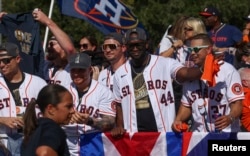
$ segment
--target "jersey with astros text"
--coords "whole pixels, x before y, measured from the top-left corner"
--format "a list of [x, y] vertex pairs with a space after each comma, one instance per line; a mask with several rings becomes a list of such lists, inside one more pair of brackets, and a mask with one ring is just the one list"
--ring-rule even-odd
[[[172, 83], [172, 79], [175, 79], [176, 73], [179, 69], [184, 66], [177, 61], [171, 58], [165, 58], [160, 56], [150, 55], [151, 57], [149, 64], [146, 67], [143, 72], [143, 75], [148, 93], [149, 98], [152, 105], [153, 112], [155, 116], [157, 128], [159, 132], [172, 131], [171, 125], [175, 117], [175, 112], [174, 97]], [[114, 80], [113, 91], [116, 99], [118, 103], [121, 103], [123, 112], [124, 126], [125, 129], [130, 132], [138, 132], [137, 123], [136, 108], [135, 101], [134, 88], [133, 81], [131, 73], [131, 65], [129, 60], [117, 70], [114, 75]]]
[[[230, 112], [230, 103], [235, 102], [233, 101], [244, 99], [243, 89], [241, 84], [241, 80], [239, 75], [237, 71], [231, 64], [225, 62], [220, 66], [220, 70], [217, 74], [216, 79], [216, 85], [213, 87], [208, 87], [204, 82], [200, 80], [184, 83], [183, 88], [182, 104], [187, 107], [191, 107], [192, 109], [193, 120], [192, 131], [201, 132], [214, 132], [215, 130], [214, 123], [218, 115], [228, 115]], [[239, 120], [237, 119], [234, 123], [222, 130], [225, 132], [235, 132], [239, 131]]]
[[[37, 76], [25, 73], [25, 78], [22, 84], [20, 85], [19, 90], [20, 99], [22, 103], [22, 105], [20, 106], [16, 106], [15, 101], [2, 75], [0, 77], [0, 117], [16, 117], [20, 115], [23, 115], [28, 104], [31, 101], [32, 97], [36, 99], [40, 90], [47, 84], [44, 80]], [[0, 125], [0, 134], [6, 134], [11, 133], [16, 131], [16, 129], [11, 129], [3, 125]], [[40, 111], [38, 109], [36, 110], [38, 117], [40, 112]]]
[[[92, 79], [91, 85], [86, 94], [85, 94], [81, 97], [78, 96], [78, 93], [76, 87], [72, 82], [67, 88], [71, 93], [73, 97], [73, 103], [76, 111], [83, 113], [87, 112], [91, 115], [89, 116], [95, 118], [100, 118], [100, 114], [107, 115], [115, 117], [116, 113], [115, 108], [115, 101], [114, 96], [111, 90], [105, 86], [101, 84], [95, 80]], [[98, 131], [93, 127], [83, 124], [70, 124], [62, 127], [65, 131], [67, 135], [67, 141], [69, 148], [71, 156], [78, 155], [79, 151], [80, 141], [80, 134], [88, 133], [89, 132]]]

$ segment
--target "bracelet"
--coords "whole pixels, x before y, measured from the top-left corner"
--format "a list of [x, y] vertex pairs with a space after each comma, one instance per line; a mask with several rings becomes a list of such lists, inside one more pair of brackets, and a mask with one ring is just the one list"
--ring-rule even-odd
[[175, 52], [177, 49], [178, 48], [173, 45], [172, 44], [171, 49], [172, 47]]
[[87, 123], [86, 124], [90, 126], [92, 126], [94, 123], [93, 118], [89, 117]]

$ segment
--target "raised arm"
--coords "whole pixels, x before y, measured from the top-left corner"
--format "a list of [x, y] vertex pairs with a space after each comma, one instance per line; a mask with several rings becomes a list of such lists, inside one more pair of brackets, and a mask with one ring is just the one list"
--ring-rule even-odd
[[70, 38], [55, 22], [46, 15], [39, 9], [34, 9], [33, 14], [34, 19], [38, 21], [49, 28], [49, 29], [55, 37], [58, 42], [63, 49], [69, 54], [72, 54], [76, 52], [76, 50]]

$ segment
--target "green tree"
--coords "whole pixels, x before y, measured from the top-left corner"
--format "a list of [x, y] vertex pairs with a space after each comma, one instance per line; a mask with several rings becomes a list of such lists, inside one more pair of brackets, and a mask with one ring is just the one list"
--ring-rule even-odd
[[[153, 42], [153, 45], [156, 47], [160, 41], [167, 27], [171, 24], [178, 18], [183, 15], [199, 17], [198, 13], [207, 5], [213, 5], [220, 9], [223, 14], [223, 18], [224, 22], [229, 23], [236, 26], [242, 30], [244, 23], [242, 17], [247, 16], [250, 12], [250, 1], [248, 0], [206, 0], [120, 0], [129, 6], [133, 12], [139, 19], [144, 26]], [[58, 7], [56, 2], [54, 9], [52, 19], [66, 32], [73, 37], [76, 43], [79, 41], [80, 37], [87, 34], [91, 34], [95, 35], [100, 43], [102, 42], [103, 34], [94, 27], [88, 23], [82, 20], [67, 16], [61, 15]], [[25, 12], [33, 9], [37, 7], [42, 9], [46, 13], [48, 13], [50, 4], [50, 0], [18, 0], [14, 1], [8, 0], [2, 0], [2, 10], [10, 13]], [[45, 28], [42, 28], [41, 33], [44, 34]]]

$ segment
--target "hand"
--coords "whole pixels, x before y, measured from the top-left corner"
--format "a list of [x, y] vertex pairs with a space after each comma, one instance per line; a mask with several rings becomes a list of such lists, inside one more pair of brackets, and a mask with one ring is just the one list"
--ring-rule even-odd
[[85, 113], [82, 113], [75, 111], [76, 112], [72, 115], [70, 123], [87, 124], [86, 123], [88, 122], [89, 114]]
[[215, 120], [215, 128], [221, 131], [223, 129], [229, 126], [232, 122], [231, 117], [228, 115], [224, 115], [219, 117]]
[[121, 138], [124, 134], [126, 131], [123, 127], [116, 127], [112, 129], [111, 132], [111, 136], [115, 138]]
[[2, 20], [2, 17], [8, 13], [6, 12], [0, 12], [0, 20]]
[[181, 40], [176, 40], [173, 44], [174, 47], [179, 48], [183, 46], [183, 41]]
[[42, 12], [41, 9], [36, 8], [36, 9], [33, 10], [32, 14], [34, 19], [40, 22], [45, 25], [49, 24], [51, 20], [49, 19], [47, 15]]
[[98, 79], [100, 72], [99, 67], [95, 66], [92, 66], [92, 70], [93, 74], [92, 77], [94, 80], [98, 80]]
[[24, 125], [22, 118], [14, 117], [2, 117], [2, 123], [6, 126], [13, 129], [19, 129], [23, 127]]
[[181, 132], [182, 125], [182, 121], [174, 121], [172, 125], [172, 130], [175, 132]]

